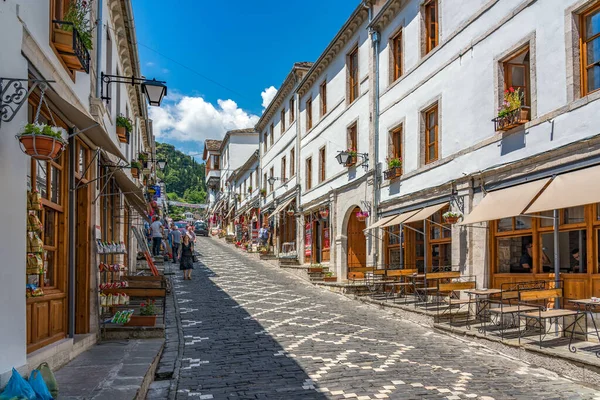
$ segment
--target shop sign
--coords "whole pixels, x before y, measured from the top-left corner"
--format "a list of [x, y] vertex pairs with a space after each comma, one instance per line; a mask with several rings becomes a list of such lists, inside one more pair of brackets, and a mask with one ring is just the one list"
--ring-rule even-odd
[[311, 257], [312, 255], [312, 222], [307, 222], [305, 226], [305, 257]]

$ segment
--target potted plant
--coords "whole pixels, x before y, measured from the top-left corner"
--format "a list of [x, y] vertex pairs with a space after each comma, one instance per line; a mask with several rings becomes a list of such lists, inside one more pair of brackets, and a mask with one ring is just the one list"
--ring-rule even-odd
[[328, 282], [335, 282], [337, 281], [337, 277], [332, 274], [334, 273], [330, 272], [325, 272], [324, 274], [323, 281]]
[[140, 163], [136, 161], [132, 161], [130, 165], [131, 171], [131, 173], [134, 178], [138, 178], [139, 176], [139, 172], [141, 168], [141, 167]]
[[143, 168], [147, 168], [148, 158], [148, 154], [144, 152], [140, 152], [139, 154], [138, 152], [138, 160]]
[[132, 315], [130, 321], [125, 325], [132, 326], [154, 326], [156, 322], [156, 301], [148, 299], [140, 304], [140, 315]]
[[445, 223], [452, 224], [456, 224], [459, 220], [459, 219], [463, 218], [463, 214], [461, 212], [447, 211], [449, 212], [445, 212], [442, 216], [445, 222]]
[[17, 137], [21, 144], [24, 152], [33, 158], [40, 160], [48, 160], [57, 158], [67, 144], [63, 138], [66, 132], [63, 128], [44, 124], [36, 124], [28, 123]]
[[129, 137], [132, 130], [132, 123], [131, 119], [130, 119], [125, 116], [121, 114], [121, 115], [117, 116], [116, 123], [116, 131], [120, 142], [125, 143], [129, 143]]
[[266, 189], [262, 189], [260, 190], [260, 194], [262, 197], [266, 197], [267, 192]]
[[325, 220], [329, 217], [329, 209], [327, 208], [319, 211], [319, 214], [322, 219]]
[[[68, 68], [79, 71], [89, 72], [89, 52], [93, 47], [93, 40], [92, 29], [96, 26], [90, 23], [89, 18], [91, 7], [91, 1], [87, 0], [72, 0], [61, 21], [53, 21], [55, 25], [52, 30], [52, 41], [56, 49]], [[83, 52], [80, 46], [84, 48]]]
[[523, 124], [528, 121], [529, 109], [528, 107], [523, 106], [523, 94], [520, 88], [509, 87], [509, 88], [505, 90], [502, 104], [499, 106], [497, 118], [494, 119], [497, 131], [501, 130], [506, 131]]
[[251, 187], [250, 185], [248, 188], [248, 193], [252, 193], [253, 189], [252, 185]]
[[346, 152], [348, 155], [349, 156], [347, 161], [345, 165], [348, 167], [349, 167], [356, 164], [357, 158], [357, 152], [356, 148], [350, 148], [346, 150]]
[[369, 216], [369, 212], [367, 211], [360, 211], [356, 213], [356, 218], [361, 222], [365, 221]]
[[268, 247], [266, 246], [261, 246], [259, 249], [260, 254], [267, 254], [268, 252]]
[[402, 165], [402, 161], [401, 158], [397, 157], [388, 157], [387, 160], [388, 169], [384, 172], [385, 178], [390, 180], [396, 178], [400, 176], [402, 171], [401, 169]]
[[295, 210], [293, 208], [289, 208], [286, 212], [289, 217], [290, 215], [290, 217], [295, 215]]

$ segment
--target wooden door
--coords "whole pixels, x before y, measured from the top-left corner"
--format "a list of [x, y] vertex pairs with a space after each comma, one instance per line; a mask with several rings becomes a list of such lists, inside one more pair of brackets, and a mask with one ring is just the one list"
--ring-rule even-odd
[[75, 334], [81, 334], [89, 333], [90, 327], [90, 257], [90, 209], [89, 186], [86, 186], [76, 191], [76, 236], [77, 238], [76, 251], [75, 299]]
[[366, 250], [366, 238], [364, 234], [364, 229], [366, 229], [366, 225], [364, 221], [362, 222], [356, 218], [356, 213], [361, 211], [359, 207], [356, 207], [352, 212], [348, 222], [347, 237], [347, 254], [348, 272], [350, 272], [352, 268], [366, 267], [366, 261], [367, 257]]

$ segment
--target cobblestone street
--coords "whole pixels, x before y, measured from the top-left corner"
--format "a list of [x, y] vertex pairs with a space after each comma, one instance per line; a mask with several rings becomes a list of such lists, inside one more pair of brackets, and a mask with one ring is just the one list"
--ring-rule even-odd
[[533, 399], [600, 399], [600, 393], [548, 371], [534, 368], [481, 347], [440, 334], [421, 326], [405, 322], [386, 312], [320, 289], [293, 277], [285, 272], [251, 259], [213, 239], [199, 238], [197, 244], [200, 254], [200, 268], [196, 267], [192, 281], [183, 281], [181, 273], [176, 276], [174, 286], [183, 332], [184, 343], [177, 389], [177, 399], [254, 399], [342, 399], [347, 398], [370, 399]]

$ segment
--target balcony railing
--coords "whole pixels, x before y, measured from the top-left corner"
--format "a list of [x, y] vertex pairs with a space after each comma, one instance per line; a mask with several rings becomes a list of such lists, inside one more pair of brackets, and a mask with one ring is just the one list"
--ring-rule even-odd
[[530, 107], [522, 106], [522, 107], [509, 111], [506, 115], [499, 117], [495, 118], [492, 120], [495, 124], [495, 131], [507, 131], [526, 123], [530, 121], [529, 115]]
[[385, 180], [392, 180], [401, 176], [402, 171], [402, 167], [393, 167], [383, 172]]
[[90, 59], [90, 55], [82, 40], [80, 35], [73, 23], [64, 21], [53, 20], [54, 25], [53, 30], [53, 44], [67, 67], [72, 70], [89, 73]]

